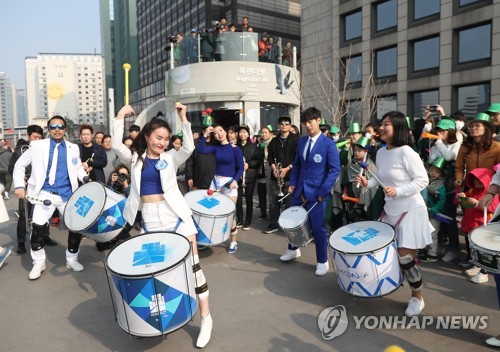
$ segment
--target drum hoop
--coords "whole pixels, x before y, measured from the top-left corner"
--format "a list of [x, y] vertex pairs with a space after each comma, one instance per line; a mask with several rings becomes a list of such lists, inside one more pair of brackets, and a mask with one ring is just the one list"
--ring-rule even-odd
[[224, 218], [232, 215], [233, 213], [234, 215], [235, 210], [234, 210], [231, 212], [226, 214], [216, 215], [209, 215], [205, 213], [197, 212], [199, 211], [193, 210], [191, 209], [193, 213], [194, 214], [203, 216], [209, 218]]
[[308, 226], [307, 220], [305, 221], [299, 225], [295, 227], [291, 228], [286, 228], [282, 227], [278, 222], [278, 226], [284, 231], [290, 231], [298, 229], [304, 226], [307, 226], [309, 230], [311, 230], [309, 224]]
[[339, 250], [330, 245], [331, 248], [335, 251], [343, 254], [350, 255], [361, 255], [373, 253], [378, 252], [386, 248], [394, 243], [396, 243], [396, 237], [394, 234], [394, 238], [389, 242], [387, 244], [376, 249], [363, 252], [347, 252]]
[[484, 253], [492, 255], [500, 255], [500, 251], [495, 251], [484, 247], [477, 244], [478, 243], [472, 242], [470, 243], [470, 247], [476, 250], [481, 249], [480, 253]]
[[160, 274], [173, 268], [183, 263], [186, 259], [192, 252], [192, 248], [191, 244], [187, 238], [180, 234], [175, 232], [163, 232], [154, 231], [150, 232], [146, 232], [137, 236], [131, 237], [123, 241], [120, 245], [130, 240], [146, 235], [160, 233], [164, 233], [173, 234], [185, 239], [189, 244], [189, 250], [184, 257], [181, 258], [178, 262], [160, 270], [152, 272], [148, 274], [127, 274], [119, 273], [111, 269], [108, 264], [108, 259], [111, 254], [118, 246], [112, 248], [107, 255], [105, 260], [106, 264], [106, 268], [111, 272], [117, 276], [124, 278], [142, 278], [151, 277], [151, 275], [155, 275]]
[[[104, 201], [101, 208], [99, 212], [99, 214], [103, 214], [102, 213], [106, 204], [106, 202], [108, 195], [107, 195], [105, 187], [101, 182], [97, 181], [92, 181], [91, 183], [95, 183], [99, 185], [103, 189], [104, 193]], [[97, 217], [92, 223], [85, 227], [80, 229], [76, 229], [70, 230], [73, 232], [80, 232], [84, 231], [94, 225], [99, 219], [99, 217]], [[71, 199], [78, 189], [90, 183], [86, 183], [86, 184], [82, 185], [76, 190], [75, 190], [66, 203], [67, 204]], [[63, 217], [66, 225], [68, 223], [65, 221], [66, 217], [65, 216], [67, 211], [67, 207], [66, 205], [64, 212]]]

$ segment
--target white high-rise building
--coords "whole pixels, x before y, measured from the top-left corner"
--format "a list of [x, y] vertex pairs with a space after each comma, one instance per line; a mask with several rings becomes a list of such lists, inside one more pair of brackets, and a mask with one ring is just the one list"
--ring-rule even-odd
[[44, 127], [48, 118], [54, 115], [60, 115], [70, 120], [76, 125], [87, 124], [94, 126], [104, 126], [106, 113], [105, 96], [105, 81], [104, 58], [99, 54], [75, 54], [41, 53], [36, 57], [29, 57], [25, 58], [26, 82], [26, 91], [28, 118], [28, 124], [36, 123]]

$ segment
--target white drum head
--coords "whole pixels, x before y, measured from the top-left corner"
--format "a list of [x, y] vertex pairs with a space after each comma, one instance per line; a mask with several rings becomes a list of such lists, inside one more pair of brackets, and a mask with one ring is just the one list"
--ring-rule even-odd
[[184, 260], [191, 248], [190, 242], [184, 237], [178, 234], [165, 232], [157, 232], [137, 236], [125, 241], [111, 250], [106, 260], [107, 267], [113, 272], [122, 276], [142, 276], [162, 272]]
[[485, 249], [496, 252], [500, 252], [500, 223], [492, 223], [485, 226], [479, 227], [472, 231], [470, 239], [473, 243]]
[[104, 208], [106, 200], [106, 192], [103, 185], [98, 182], [90, 182], [79, 187], [70, 197], [66, 205], [64, 213], [64, 221], [66, 225], [71, 231], [78, 232], [84, 230], [94, 223], [100, 216]]
[[374, 221], [364, 221], [345, 225], [331, 234], [329, 241], [330, 246], [335, 250], [345, 253], [365, 253], [375, 251], [385, 247], [394, 240], [395, 236], [394, 229], [386, 223]]
[[209, 196], [207, 193], [207, 190], [194, 190], [186, 193], [184, 197], [192, 211], [197, 213], [215, 216], [223, 215], [227, 215], [235, 211], [235, 204], [230, 198], [225, 195], [219, 193], [215, 193]]
[[278, 220], [278, 223], [281, 228], [288, 229], [293, 229], [298, 227], [305, 223], [307, 219], [308, 213], [303, 207], [299, 206], [292, 206], [282, 212]]

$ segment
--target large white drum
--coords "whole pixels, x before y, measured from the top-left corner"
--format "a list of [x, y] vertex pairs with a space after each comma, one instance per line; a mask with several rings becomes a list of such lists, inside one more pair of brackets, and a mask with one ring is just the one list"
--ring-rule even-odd
[[332, 250], [332, 256], [337, 274], [337, 282], [342, 290], [355, 296], [364, 297], [379, 297], [390, 293], [399, 288], [403, 281], [403, 276], [400, 269], [394, 229], [390, 225], [375, 221], [363, 221], [344, 226], [337, 230], [330, 236], [329, 243]]
[[484, 226], [479, 227], [473, 230], [470, 236], [471, 260], [475, 265], [491, 273], [500, 274], [500, 223], [491, 223]]
[[278, 224], [279, 226], [285, 234], [289, 243], [296, 247], [303, 247], [312, 241], [311, 232], [312, 234], [308, 221], [308, 213], [306, 209], [300, 206], [292, 206], [282, 212], [278, 220]]
[[236, 209], [235, 204], [230, 198], [225, 195], [218, 193], [211, 195], [207, 195], [207, 190], [196, 190], [186, 193], [184, 197], [193, 213], [193, 218], [198, 231], [197, 238], [198, 245], [211, 246], [221, 244], [228, 240], [233, 223]]
[[163, 335], [179, 329], [191, 320], [197, 309], [197, 298], [195, 292], [192, 266], [191, 243], [184, 237], [176, 233], [156, 232], [143, 234], [126, 240], [111, 250], [106, 259], [107, 276], [116, 317], [120, 327], [132, 335], [146, 337]]
[[77, 232], [85, 235], [97, 242], [106, 242], [111, 240], [117, 236], [122, 230], [127, 223], [123, 216], [123, 211], [125, 206], [126, 200], [124, 196], [105, 186], [98, 182], [90, 182], [79, 187], [70, 197], [65, 208], [64, 215], [64, 222], [70, 231]]

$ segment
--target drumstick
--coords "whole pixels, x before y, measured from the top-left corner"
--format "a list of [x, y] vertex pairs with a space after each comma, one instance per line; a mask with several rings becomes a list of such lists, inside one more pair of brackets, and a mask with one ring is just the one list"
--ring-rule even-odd
[[483, 218], [484, 222], [484, 226], [488, 225], [487, 224], [487, 207], [484, 207], [483, 210], [484, 217]]
[[284, 199], [288, 197], [291, 193], [287, 193], [287, 194], [278, 200], [278, 202], [280, 202], [284, 201]]
[[[367, 159], [368, 152], [366, 152], [363, 158], [363, 163], [366, 163], [368, 165], [366, 161]], [[362, 167], [359, 173], [359, 176], [362, 176], [363, 174], [363, 169]], [[359, 190], [360, 185], [358, 182], [356, 185], [356, 189], [357, 187]]]
[[386, 187], [374, 173], [368, 169], [368, 163], [364, 162], [357, 162], [361, 168], [365, 169], [380, 185], [384, 188], [386, 188]]
[[36, 203], [41, 203], [46, 206], [50, 206], [52, 204], [50, 200], [46, 199], [43, 200], [41, 199], [29, 196], [26, 195], [25, 198], [31, 201], [38, 202]]
[[342, 199], [348, 201], [354, 202], [355, 203], [359, 203], [359, 198], [351, 197], [350, 197], [346, 195], [342, 195]]
[[215, 190], [210, 190], [212, 189], [207, 190], [207, 195], [213, 195], [214, 193], [221, 192], [228, 189], [228, 187], [224, 186], [222, 187], [221, 187]]

